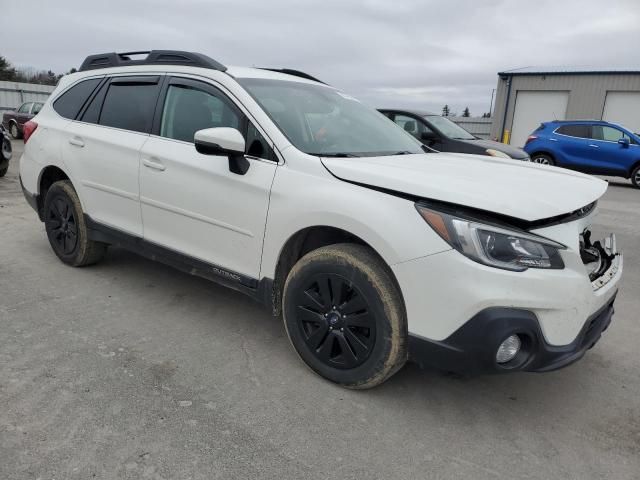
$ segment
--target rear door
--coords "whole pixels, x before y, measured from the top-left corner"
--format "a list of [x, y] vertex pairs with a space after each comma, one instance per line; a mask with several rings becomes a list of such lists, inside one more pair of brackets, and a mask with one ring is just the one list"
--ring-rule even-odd
[[555, 140], [552, 145], [558, 150], [553, 152], [559, 166], [574, 168], [582, 171], [589, 172], [593, 169], [595, 149], [591, 145], [591, 126], [587, 124], [566, 124], [556, 128], [550, 139]]
[[[165, 84], [154, 123], [154, 133], [142, 149], [140, 178], [142, 211], [145, 240], [197, 258], [232, 273], [258, 279], [262, 247], [271, 187], [277, 166], [277, 160], [270, 142], [257, 126], [251, 122], [229, 96], [211, 83], [189, 78], [172, 77]], [[228, 156], [203, 155], [197, 152], [193, 143], [194, 133], [198, 130], [213, 127], [235, 127], [245, 135], [249, 168], [244, 175], [231, 172]]]
[[149, 137], [162, 76], [156, 75], [136, 75], [132, 76], [117, 76], [106, 80], [97, 90], [84, 108], [77, 120], [68, 125], [63, 142], [64, 159], [75, 176], [76, 187], [80, 188], [85, 210], [93, 220], [131, 234], [142, 237], [142, 222], [139, 201], [139, 166], [140, 148]]

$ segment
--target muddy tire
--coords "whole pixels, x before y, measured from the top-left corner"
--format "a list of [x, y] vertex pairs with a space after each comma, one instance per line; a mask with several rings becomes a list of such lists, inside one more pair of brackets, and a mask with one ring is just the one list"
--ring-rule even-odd
[[291, 343], [302, 360], [315, 372], [323, 377], [348, 388], [361, 389], [371, 388], [385, 381], [402, 367], [407, 359], [407, 325], [405, 309], [401, 295], [389, 269], [379, 257], [367, 247], [354, 244], [337, 244], [320, 248], [307, 254], [296, 263], [286, 279], [283, 298], [283, 314], [285, 327]]
[[97, 262], [104, 256], [107, 246], [106, 244], [89, 240], [88, 231], [80, 202], [76, 192], [69, 180], [62, 180], [54, 183], [49, 189], [46, 194], [43, 214], [46, 232], [52, 248], [56, 254], [64, 263], [76, 267], [90, 265]]

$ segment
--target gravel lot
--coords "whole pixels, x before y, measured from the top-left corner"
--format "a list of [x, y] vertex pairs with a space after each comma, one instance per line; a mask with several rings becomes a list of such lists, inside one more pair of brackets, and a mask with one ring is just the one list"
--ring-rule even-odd
[[281, 322], [242, 295], [114, 248], [100, 265], [78, 270], [63, 265], [51, 252], [41, 223], [22, 197], [16, 173], [22, 142], [14, 142], [15, 157], [7, 177], [0, 180], [0, 479], [86, 479], [93, 478], [210, 479], [421, 478], [636, 479], [640, 477], [640, 211], [640, 191], [616, 179], [600, 204], [600, 217], [594, 233], [617, 232], [619, 245], [625, 252], [625, 277], [611, 328], [581, 362], [560, 371], [546, 374], [519, 374], [465, 379], [408, 366], [381, 387], [365, 392], [346, 391], [315, 376], [299, 360], [287, 341]]

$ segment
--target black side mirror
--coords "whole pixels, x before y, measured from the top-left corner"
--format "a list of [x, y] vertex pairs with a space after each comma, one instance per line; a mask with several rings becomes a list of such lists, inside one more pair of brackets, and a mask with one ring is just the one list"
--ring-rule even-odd
[[243, 136], [237, 129], [225, 127], [217, 127], [196, 131], [194, 135], [194, 143], [196, 151], [202, 154], [217, 156], [228, 156], [229, 170], [234, 173], [240, 175], [245, 175], [249, 168], [250, 163], [246, 158], [244, 154], [245, 146], [245, 141]]
[[620, 138], [617, 143], [621, 145], [624, 148], [628, 148], [630, 144], [630, 142], [628, 138], [624, 137], [622, 138]]

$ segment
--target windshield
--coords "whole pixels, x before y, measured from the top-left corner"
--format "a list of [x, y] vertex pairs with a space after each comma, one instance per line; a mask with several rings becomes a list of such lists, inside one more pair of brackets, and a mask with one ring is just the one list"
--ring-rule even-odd
[[290, 81], [267, 79], [238, 79], [239, 83], [250, 93], [294, 146], [305, 153], [321, 156], [375, 156], [414, 153], [424, 153], [419, 142], [377, 111], [362, 104], [354, 98], [327, 86]]
[[477, 139], [474, 136], [450, 120], [444, 117], [436, 115], [431, 115], [425, 117], [441, 134], [450, 139], [471, 140]]

